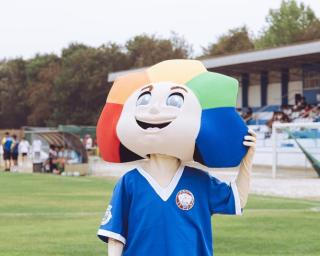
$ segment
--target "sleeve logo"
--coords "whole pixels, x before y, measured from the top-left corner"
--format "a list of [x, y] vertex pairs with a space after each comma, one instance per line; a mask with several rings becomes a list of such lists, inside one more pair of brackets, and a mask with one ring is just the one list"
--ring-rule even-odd
[[111, 209], [112, 209], [112, 205], [109, 205], [102, 220], [101, 225], [105, 225], [111, 220], [112, 216]]

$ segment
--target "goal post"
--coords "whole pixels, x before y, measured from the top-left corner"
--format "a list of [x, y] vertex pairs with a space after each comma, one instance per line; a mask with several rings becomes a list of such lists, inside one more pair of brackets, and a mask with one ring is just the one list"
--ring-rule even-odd
[[[309, 142], [314, 140], [315, 142], [315, 147], [318, 148], [318, 139], [320, 142], [320, 122], [302, 122], [300, 123], [274, 123], [272, 127], [272, 137], [271, 135], [272, 141], [272, 178], [276, 178], [277, 173], [278, 161], [279, 146], [278, 145], [281, 138], [279, 135], [282, 134], [282, 135], [287, 134], [285, 135], [289, 137], [289, 133], [291, 132], [304, 131], [314, 131], [309, 133], [314, 134], [316, 134], [315, 135], [314, 139], [312, 136], [309, 138], [304, 137], [304, 139], [308, 139], [310, 141]], [[282, 140], [283, 138], [285, 136], [282, 136]], [[300, 140], [299, 138], [296, 139]], [[302, 151], [301, 154], [303, 154]], [[308, 137], [308, 132], [307, 135]]]

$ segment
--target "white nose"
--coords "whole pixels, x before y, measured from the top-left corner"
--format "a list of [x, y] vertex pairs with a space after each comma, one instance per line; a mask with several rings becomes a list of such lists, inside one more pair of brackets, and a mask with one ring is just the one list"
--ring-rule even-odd
[[153, 115], [158, 114], [160, 113], [160, 109], [157, 103], [153, 104], [150, 108], [149, 113], [151, 114], [155, 114]]

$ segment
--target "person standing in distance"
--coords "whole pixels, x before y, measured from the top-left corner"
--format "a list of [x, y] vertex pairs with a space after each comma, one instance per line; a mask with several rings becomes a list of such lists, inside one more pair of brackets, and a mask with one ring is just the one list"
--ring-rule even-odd
[[5, 136], [2, 140], [1, 143], [3, 150], [3, 157], [5, 164], [5, 171], [10, 171], [11, 165], [11, 152], [13, 141], [12, 137], [10, 135], [8, 131], [7, 133], [6, 131]]

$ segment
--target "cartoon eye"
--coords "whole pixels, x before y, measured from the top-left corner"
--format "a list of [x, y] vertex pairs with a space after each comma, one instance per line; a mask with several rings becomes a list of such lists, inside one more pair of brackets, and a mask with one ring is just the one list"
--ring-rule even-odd
[[169, 95], [167, 99], [166, 104], [169, 106], [178, 107], [176, 108], [181, 108], [183, 104], [184, 100], [184, 98], [183, 94], [179, 93], [173, 93]]
[[136, 106], [147, 105], [150, 103], [151, 97], [151, 93], [147, 91], [147, 92], [142, 93], [138, 98], [136, 104]]

